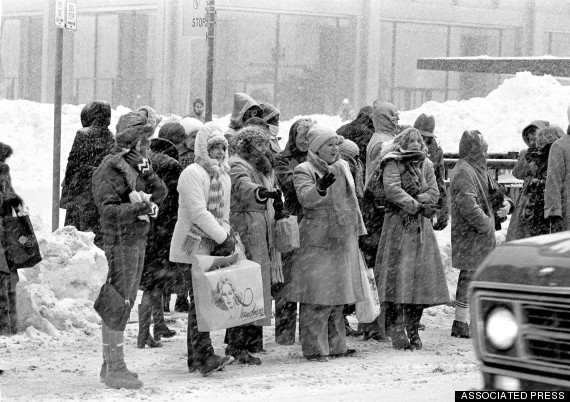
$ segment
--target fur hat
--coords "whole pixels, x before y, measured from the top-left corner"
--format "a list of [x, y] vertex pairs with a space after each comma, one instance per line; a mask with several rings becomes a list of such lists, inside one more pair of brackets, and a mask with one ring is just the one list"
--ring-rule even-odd
[[179, 123], [165, 123], [160, 129], [158, 136], [158, 138], [162, 138], [171, 141], [175, 145], [182, 143], [186, 140], [186, 133], [184, 127]]
[[420, 131], [421, 135], [427, 137], [434, 137], [435, 121], [434, 116], [421, 113], [417, 118], [415, 122], [413, 127]]
[[147, 123], [146, 124], [150, 126], [153, 130], [155, 130], [162, 119], [152, 107], [148, 106], [142, 106], [136, 111], [139, 113], [143, 115], [147, 119]]
[[357, 144], [350, 140], [340, 136], [338, 137], [343, 139], [339, 145], [339, 150], [341, 154], [341, 156], [343, 156], [347, 155], [353, 158], [355, 158], [359, 155], [360, 151]]
[[261, 127], [256, 125], [251, 126], [247, 126], [241, 129], [234, 135], [233, 140], [235, 147], [238, 152], [240, 151], [247, 153], [249, 146], [259, 142], [270, 142], [270, 136], [269, 131]]
[[116, 132], [117, 134], [128, 128], [137, 126], [141, 126], [146, 125], [147, 121], [146, 117], [138, 113], [134, 112], [129, 112], [129, 113], [122, 115], [119, 119], [116, 126]]
[[186, 136], [188, 136], [193, 132], [198, 131], [205, 125], [200, 120], [190, 117], [184, 117], [180, 123], [183, 126]]
[[13, 150], [12, 147], [4, 143], [0, 142], [0, 163], [5, 163], [6, 159], [7, 159], [13, 154]]
[[145, 125], [138, 125], [129, 127], [119, 132], [115, 136], [115, 142], [118, 147], [125, 149], [130, 149], [134, 148], [138, 141], [150, 137], [154, 132], [151, 126]]
[[339, 137], [334, 131], [324, 126], [317, 124], [312, 126], [307, 135], [309, 142], [309, 148], [313, 153], [317, 153], [320, 148], [328, 141], [331, 139]]

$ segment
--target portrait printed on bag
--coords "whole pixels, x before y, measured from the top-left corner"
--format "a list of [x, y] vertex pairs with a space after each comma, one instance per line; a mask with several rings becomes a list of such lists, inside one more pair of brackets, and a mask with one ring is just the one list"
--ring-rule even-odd
[[231, 279], [225, 276], [221, 276], [218, 281], [216, 287], [212, 292], [212, 298], [216, 306], [222, 310], [228, 313], [227, 319], [229, 323], [256, 316], [263, 315], [263, 307], [257, 308], [255, 304], [252, 305], [253, 299], [253, 292], [251, 288], [247, 288], [243, 291], [239, 290]]

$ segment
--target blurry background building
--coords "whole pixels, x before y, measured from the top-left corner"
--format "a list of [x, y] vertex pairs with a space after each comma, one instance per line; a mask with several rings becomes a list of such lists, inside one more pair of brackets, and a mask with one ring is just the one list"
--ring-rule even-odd
[[[214, 96], [214, 113], [220, 115], [230, 113], [233, 92], [247, 92], [256, 99], [278, 105], [284, 118], [307, 113], [334, 114], [345, 97], [357, 108], [380, 98], [391, 101], [403, 110], [414, 108], [429, 100], [461, 99], [485, 95], [501, 81], [499, 75], [417, 70], [416, 59], [424, 57], [465, 56], [528, 56], [539, 55], [570, 56], [570, 3], [564, 0], [216, 0], [217, 11]], [[194, 99], [205, 97], [206, 39], [190, 35], [188, 9], [197, 0], [79, 0], [77, 32], [64, 32], [64, 80], [63, 99], [65, 103], [82, 104], [94, 99], [108, 99], [114, 107], [120, 105], [135, 108], [141, 105], [152, 105], [161, 113], [187, 114]], [[53, 95], [55, 40], [54, 15], [55, 0], [3, 0], [1, 28], [0, 98], [51, 102]]]

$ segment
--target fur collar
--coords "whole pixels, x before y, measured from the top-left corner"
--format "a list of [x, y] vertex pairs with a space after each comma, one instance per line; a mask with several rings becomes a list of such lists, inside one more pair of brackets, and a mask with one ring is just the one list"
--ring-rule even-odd
[[266, 176], [270, 176], [270, 175], [275, 164], [275, 159], [270, 151], [264, 154], [263, 154], [251, 146], [246, 151], [242, 149], [238, 149], [237, 154], [252, 165], [259, 171]]

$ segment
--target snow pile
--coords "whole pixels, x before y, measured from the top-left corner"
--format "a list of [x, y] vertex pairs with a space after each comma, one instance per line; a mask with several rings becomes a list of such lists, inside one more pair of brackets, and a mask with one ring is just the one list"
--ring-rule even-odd
[[54, 336], [60, 331], [69, 331], [75, 329], [85, 329], [101, 321], [92, 306], [107, 273], [107, 262], [103, 251], [93, 244], [94, 234], [79, 232], [74, 228], [68, 226], [51, 233], [35, 229], [43, 259], [44, 260], [31, 269], [19, 270], [20, 280], [17, 290], [19, 317], [19, 330], [24, 330], [30, 326]]

